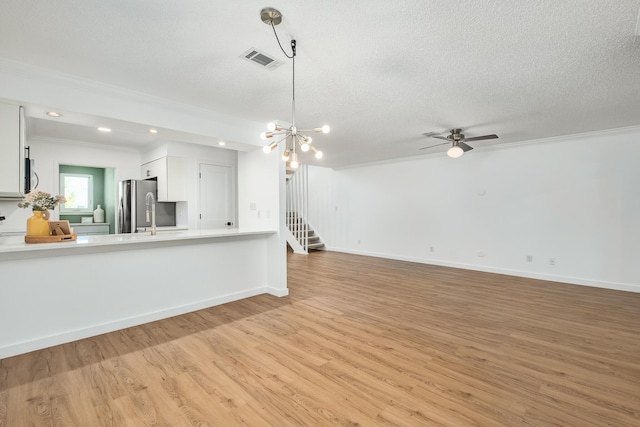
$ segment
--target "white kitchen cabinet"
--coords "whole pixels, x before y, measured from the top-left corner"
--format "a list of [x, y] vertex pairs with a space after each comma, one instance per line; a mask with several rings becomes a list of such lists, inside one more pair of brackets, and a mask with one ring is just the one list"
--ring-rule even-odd
[[157, 179], [158, 201], [187, 201], [187, 187], [186, 183], [187, 179], [186, 162], [184, 158], [168, 156], [143, 164], [141, 169], [142, 179]]
[[15, 198], [21, 198], [23, 195], [25, 174], [24, 170], [25, 164], [24, 133], [24, 119], [22, 106], [0, 103], [0, 199]]
[[78, 236], [97, 235], [102, 235], [109, 234], [109, 223], [72, 223], [70, 225]]

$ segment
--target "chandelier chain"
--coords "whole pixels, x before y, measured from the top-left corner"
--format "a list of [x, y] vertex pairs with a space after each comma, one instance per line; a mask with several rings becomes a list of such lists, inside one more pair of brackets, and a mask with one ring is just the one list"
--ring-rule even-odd
[[270, 23], [270, 24], [272, 28], [279, 46], [287, 58], [292, 59], [296, 56], [295, 45], [292, 46], [292, 54], [290, 57], [287, 53], [282, 46], [277, 34], [274, 24], [272, 19], [271, 18]]

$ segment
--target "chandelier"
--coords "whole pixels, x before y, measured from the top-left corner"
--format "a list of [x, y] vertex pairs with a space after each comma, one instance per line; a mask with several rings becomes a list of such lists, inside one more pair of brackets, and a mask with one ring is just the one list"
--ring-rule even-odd
[[312, 151], [317, 159], [322, 158], [323, 153], [312, 146], [312, 138], [304, 133], [313, 132], [328, 134], [331, 128], [326, 125], [311, 129], [299, 129], [296, 127], [295, 114], [295, 72], [296, 40], [291, 40], [291, 46], [292, 54], [290, 55], [283, 49], [275, 29], [275, 25], [278, 25], [282, 20], [282, 15], [278, 10], [271, 8], [266, 8], [261, 11], [261, 18], [264, 23], [271, 26], [280, 47], [285, 56], [292, 60], [292, 117], [290, 126], [286, 126], [272, 122], [267, 125], [267, 132], [263, 132], [260, 137], [264, 140], [274, 140], [263, 148], [264, 153], [269, 153], [278, 147], [281, 142], [284, 142], [285, 149], [282, 158], [291, 168], [296, 169], [300, 164], [298, 159], [297, 150], [297, 146], [301, 152]]

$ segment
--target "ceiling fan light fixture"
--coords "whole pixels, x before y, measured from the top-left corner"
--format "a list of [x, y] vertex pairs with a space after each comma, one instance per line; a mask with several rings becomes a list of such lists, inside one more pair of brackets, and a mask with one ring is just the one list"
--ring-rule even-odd
[[447, 151], [447, 155], [452, 158], [458, 158], [464, 154], [464, 152], [462, 148], [456, 145], [454, 145]]
[[445, 145], [451, 145], [447, 153], [448, 156], [452, 158], [458, 158], [465, 152], [475, 149], [464, 142], [469, 141], [480, 141], [500, 138], [496, 134], [492, 134], [468, 138], [463, 134], [461, 129], [450, 129], [450, 135], [444, 136], [434, 132], [423, 133], [422, 135], [428, 138], [433, 138], [446, 141], [446, 142], [419, 148], [419, 150], [428, 149]]

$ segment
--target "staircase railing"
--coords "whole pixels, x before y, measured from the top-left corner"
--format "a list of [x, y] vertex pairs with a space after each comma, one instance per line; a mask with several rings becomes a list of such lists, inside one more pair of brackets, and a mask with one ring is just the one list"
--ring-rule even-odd
[[294, 249], [294, 252], [308, 254], [309, 248], [309, 230], [306, 221], [308, 210], [308, 197], [307, 193], [308, 183], [308, 170], [306, 165], [301, 165], [289, 179], [286, 185], [286, 221], [287, 227], [291, 232], [292, 237], [295, 238], [297, 245], [290, 242], [290, 246]]

